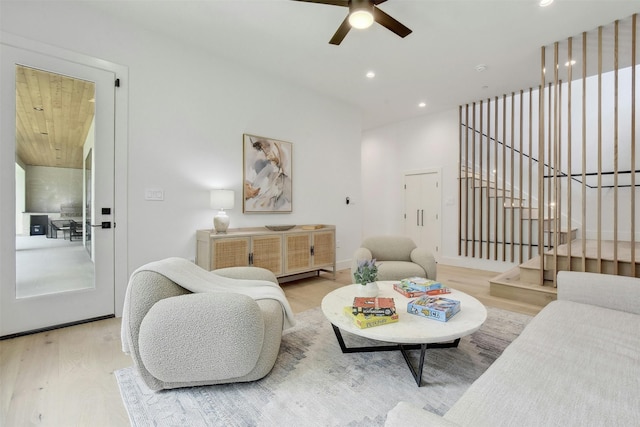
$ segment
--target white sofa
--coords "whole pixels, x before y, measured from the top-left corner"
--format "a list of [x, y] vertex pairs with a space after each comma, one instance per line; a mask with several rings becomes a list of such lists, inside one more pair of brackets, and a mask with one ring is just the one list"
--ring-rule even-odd
[[558, 300], [547, 305], [527, 326], [518, 338], [512, 342], [492, 365], [442, 417], [401, 401], [387, 415], [386, 426], [592, 426], [640, 426], [640, 279], [619, 276], [573, 272], [560, 272], [557, 279]]

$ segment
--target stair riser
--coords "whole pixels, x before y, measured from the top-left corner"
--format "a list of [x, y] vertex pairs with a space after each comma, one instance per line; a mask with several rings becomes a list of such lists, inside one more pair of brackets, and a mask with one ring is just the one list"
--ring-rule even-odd
[[556, 299], [555, 294], [533, 290], [518, 288], [492, 282], [490, 285], [490, 295], [496, 297], [504, 298], [515, 301], [541, 306], [545, 306], [550, 302]]
[[[633, 273], [631, 263], [624, 261], [618, 261], [617, 266], [617, 274], [615, 263], [609, 260], [601, 260], [601, 270], [598, 269], [598, 261], [595, 259], [586, 259], [585, 271], [590, 272], [600, 272], [606, 274], [614, 274], [633, 277], [640, 277], [640, 263], [636, 263], [635, 268], [635, 276]], [[566, 271], [570, 270], [575, 271], [583, 271], [582, 257], [571, 257], [571, 266], [569, 269], [568, 259], [564, 256], [558, 256], [558, 271]], [[554, 263], [552, 255], [545, 255], [545, 268], [552, 271]]]
[[[539, 284], [539, 279], [540, 277], [539, 273], [539, 269], [524, 268], [520, 267], [520, 281], [531, 284], [535, 285]], [[547, 281], [553, 281], [553, 272], [550, 270], [545, 270], [544, 279]]]

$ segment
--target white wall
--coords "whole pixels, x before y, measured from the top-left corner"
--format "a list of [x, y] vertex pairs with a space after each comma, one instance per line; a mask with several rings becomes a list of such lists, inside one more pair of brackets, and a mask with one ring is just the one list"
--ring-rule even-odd
[[25, 208], [27, 212], [41, 213], [52, 212], [60, 212], [61, 205], [76, 205], [80, 206], [82, 203], [82, 190], [83, 186], [82, 179], [83, 173], [82, 169], [38, 166], [27, 166], [26, 171], [26, 204]]
[[364, 133], [362, 143], [362, 172], [364, 208], [365, 216], [363, 227], [363, 235], [385, 234], [404, 234], [403, 176], [406, 172], [438, 168], [442, 171], [441, 195], [442, 225], [440, 263], [497, 271], [505, 271], [515, 264], [460, 257], [457, 255], [458, 221], [458, 206], [457, 202], [459, 149], [458, 110], [454, 109], [370, 130]]
[[[195, 229], [211, 228], [214, 211], [209, 208], [209, 188], [222, 187], [236, 190], [236, 209], [229, 212], [232, 227], [272, 224], [328, 223], [337, 225], [338, 261], [348, 261], [360, 241], [361, 205], [345, 205], [344, 197], [360, 200], [360, 157], [361, 119], [358, 111], [354, 108], [246, 67], [233, 64], [172, 40], [83, 9], [81, 2], [8, 2], [2, 1], [1, 30], [20, 36], [127, 66], [129, 70], [129, 130], [128, 165], [117, 165], [117, 173], [128, 172], [128, 266], [130, 271], [146, 262], [169, 256], [195, 257]], [[242, 136], [245, 132], [293, 142], [293, 213], [276, 215], [243, 215], [241, 211], [242, 151]], [[161, 202], [144, 201], [144, 191], [148, 188], [164, 189], [165, 200]]]

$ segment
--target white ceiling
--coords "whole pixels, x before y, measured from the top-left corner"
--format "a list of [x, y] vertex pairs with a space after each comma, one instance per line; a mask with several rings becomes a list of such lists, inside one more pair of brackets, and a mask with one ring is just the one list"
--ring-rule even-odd
[[[111, 1], [85, 0], [87, 6], [132, 22], [136, 25], [203, 48], [214, 54], [342, 100], [360, 108], [363, 113], [363, 128], [368, 129], [451, 108], [473, 101], [536, 86], [540, 83], [540, 47], [640, 12], [640, 0], [556, 0], [550, 7], [540, 8], [536, 0], [388, 0], [378, 7], [413, 30], [404, 40], [378, 24], [366, 30], [351, 30], [340, 46], [330, 45], [329, 40], [347, 14], [347, 8], [287, 0], [203, 0], [199, 1], [129, 0]], [[364, 76], [369, 69], [375, 71], [376, 77], [371, 80]], [[480, 73], [474, 68], [479, 64], [486, 64], [487, 70]], [[419, 101], [426, 102], [427, 108], [418, 108]]]

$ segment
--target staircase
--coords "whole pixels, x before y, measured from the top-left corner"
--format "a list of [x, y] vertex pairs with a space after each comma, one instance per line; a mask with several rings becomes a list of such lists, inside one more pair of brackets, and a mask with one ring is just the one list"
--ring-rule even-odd
[[[557, 290], [553, 285], [554, 271], [580, 271], [595, 272], [636, 277], [640, 277], [640, 243], [635, 243], [635, 263], [631, 260], [632, 248], [630, 242], [618, 241], [617, 245], [612, 241], [602, 241], [600, 247], [600, 256], [598, 256], [598, 248], [597, 241], [593, 240], [582, 241], [572, 236], [570, 255], [568, 243], [559, 245], [555, 257], [553, 248], [544, 253], [545, 260], [544, 285], [538, 285], [540, 274], [540, 258], [536, 257], [529, 260], [512, 269], [497, 276], [490, 280], [490, 295], [536, 305], [543, 306], [556, 299]], [[557, 259], [557, 269], [554, 268], [554, 258]]]

